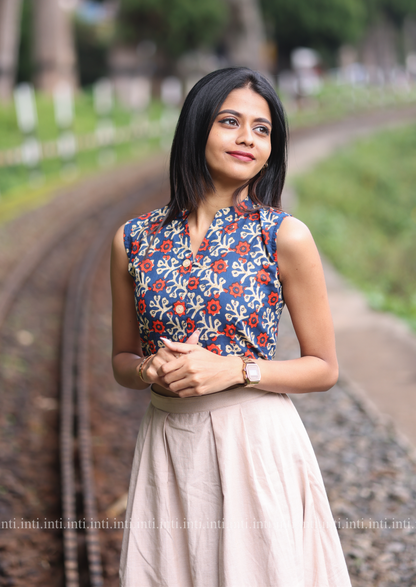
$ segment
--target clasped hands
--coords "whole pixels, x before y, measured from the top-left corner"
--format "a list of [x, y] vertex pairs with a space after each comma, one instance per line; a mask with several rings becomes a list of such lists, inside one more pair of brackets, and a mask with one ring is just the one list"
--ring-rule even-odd
[[158, 350], [145, 369], [145, 379], [151, 384], [156, 383], [177, 394], [181, 398], [208, 394], [218, 392], [238, 383], [244, 383], [241, 364], [241, 360], [237, 357], [224, 356], [218, 355], [198, 345], [200, 332], [196, 331], [183, 343], [174, 342], [162, 337], [160, 338], [166, 346]]

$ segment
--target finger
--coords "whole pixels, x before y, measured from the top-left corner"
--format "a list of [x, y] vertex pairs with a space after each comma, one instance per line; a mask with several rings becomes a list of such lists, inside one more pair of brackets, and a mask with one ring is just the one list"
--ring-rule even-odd
[[187, 344], [197, 344], [199, 339], [200, 333], [200, 331], [199, 330], [195, 330], [188, 338], [186, 341]]
[[183, 359], [183, 355], [180, 355], [179, 358], [166, 362], [159, 366], [157, 370], [157, 375], [167, 383], [171, 382], [166, 380], [166, 376], [171, 376], [172, 373], [176, 373], [175, 374], [174, 378], [170, 378], [173, 380], [182, 378], [185, 374], [178, 374], [178, 370], [182, 368], [184, 364]]
[[196, 344], [181, 343], [171, 341], [162, 337], [160, 337], [161, 339], [168, 349], [175, 353], [175, 352], [180, 353], [188, 353], [194, 350], [195, 350], [195, 348]]
[[166, 347], [160, 347], [155, 355], [155, 359], [158, 365], [159, 365], [165, 362], [171, 361], [179, 356], [178, 355], [178, 354], [173, 352]]

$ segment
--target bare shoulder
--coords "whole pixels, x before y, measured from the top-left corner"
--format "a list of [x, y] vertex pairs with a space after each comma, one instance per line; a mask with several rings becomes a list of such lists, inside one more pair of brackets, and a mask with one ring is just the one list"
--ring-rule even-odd
[[278, 256], [282, 254], [287, 255], [296, 254], [297, 252], [301, 252], [310, 247], [316, 248], [312, 235], [308, 227], [300, 220], [291, 216], [286, 216], [282, 222], [277, 234], [276, 241], [276, 248]]
[[111, 260], [112, 272], [117, 270], [121, 270], [125, 272], [128, 265], [129, 261], [125, 247], [124, 238], [124, 234], [125, 224], [121, 225], [116, 232], [112, 242], [111, 255]]
[[282, 282], [304, 280], [312, 276], [322, 276], [323, 272], [320, 256], [309, 228], [301, 221], [292, 217], [286, 217], [281, 225], [276, 238], [276, 249], [280, 274], [280, 278]]
[[124, 250], [124, 236], [125, 224], [123, 224], [117, 230], [113, 239], [112, 245], [113, 249], [119, 250], [120, 249]]

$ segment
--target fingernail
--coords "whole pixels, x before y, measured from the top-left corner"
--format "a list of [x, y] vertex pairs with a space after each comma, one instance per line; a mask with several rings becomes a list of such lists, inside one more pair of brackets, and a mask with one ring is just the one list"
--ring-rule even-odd
[[164, 337], [160, 337], [160, 339], [164, 341], [168, 341], [169, 343], [169, 339], [168, 339]]

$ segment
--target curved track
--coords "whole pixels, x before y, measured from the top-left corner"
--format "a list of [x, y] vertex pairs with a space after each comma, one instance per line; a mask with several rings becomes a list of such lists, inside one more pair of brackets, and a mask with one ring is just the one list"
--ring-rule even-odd
[[[63, 534], [64, 583], [68, 587], [90, 586], [100, 587], [104, 584], [99, 539], [99, 532], [94, 523], [97, 518], [92, 444], [90, 426], [89, 390], [90, 378], [89, 341], [91, 298], [98, 266], [118, 226], [131, 216], [146, 212], [153, 205], [163, 205], [168, 199], [167, 191], [158, 174], [154, 174], [153, 178], [145, 180], [138, 189], [114, 203], [103, 202], [101, 209], [93, 211], [87, 216], [69, 219], [59, 230], [45, 238], [40, 238], [11, 274], [0, 295], [0, 323], [4, 321], [3, 337], [4, 347], [16, 346], [16, 341], [7, 336], [8, 327], [11, 322], [19, 323], [20, 301], [25, 294], [29, 296], [37, 289], [33, 283], [41, 272], [59, 275], [61, 294], [54, 292], [56, 298], [64, 298], [60, 304], [61, 309], [56, 316], [61, 324], [60, 341], [51, 341], [55, 348], [60, 348], [60, 398], [59, 461], [61, 470], [62, 514], [60, 528]], [[33, 310], [47, 304], [47, 300], [33, 299]], [[52, 259], [50, 253], [53, 249], [61, 258], [57, 261]], [[47, 372], [48, 367], [46, 363], [40, 369]], [[22, 403], [18, 411], [25, 409]]]
[[[77, 267], [73, 270], [68, 288], [63, 327], [61, 375], [61, 461], [63, 518], [69, 522], [64, 530], [64, 554], [66, 583], [67, 587], [76, 587], [80, 586], [79, 569], [80, 532], [78, 526], [80, 520], [86, 520], [85, 537], [89, 576], [89, 584], [93, 587], [101, 587], [103, 583], [102, 570], [98, 532], [93, 523], [97, 518], [97, 514], [93, 474], [93, 463], [90, 427], [88, 388], [89, 369], [88, 352], [88, 342], [90, 298], [94, 277], [94, 269], [97, 265], [104, 246], [114, 233], [116, 228], [139, 201], [149, 200], [155, 191], [156, 185], [151, 183], [141, 188], [138, 193], [123, 200], [121, 204], [104, 211], [99, 222], [100, 232]], [[80, 478], [82, 489], [82, 502], [77, 512], [76, 501], [76, 480], [78, 474]], [[79, 453], [75, 456], [75, 443]]]

